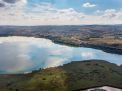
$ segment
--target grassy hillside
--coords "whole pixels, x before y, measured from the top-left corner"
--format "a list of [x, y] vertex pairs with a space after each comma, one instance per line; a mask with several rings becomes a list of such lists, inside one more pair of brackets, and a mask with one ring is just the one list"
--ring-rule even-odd
[[38, 71], [33, 72], [29, 74], [23, 75], [1, 75], [0, 78], [0, 91], [68, 91], [80, 89], [83, 89], [91, 87], [104, 85], [108, 85], [120, 88], [122, 88], [122, 69], [121, 67], [111, 63], [105, 61], [99, 60], [87, 60], [89, 61], [84, 61], [74, 62], [67, 64], [66, 64], [63, 66], [52, 68], [43, 69]]

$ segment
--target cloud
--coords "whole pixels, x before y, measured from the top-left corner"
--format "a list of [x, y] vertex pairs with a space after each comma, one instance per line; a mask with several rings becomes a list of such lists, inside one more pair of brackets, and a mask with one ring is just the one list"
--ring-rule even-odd
[[19, 1], [20, 0], [3, 0], [4, 2], [9, 3], [15, 3]]
[[4, 3], [0, 3], [0, 7], [4, 7], [5, 6]]
[[[33, 5], [30, 10], [30, 7], [29, 9], [25, 6], [22, 4], [20, 7], [20, 4], [18, 5], [19, 2], [15, 4], [11, 7], [10, 5], [6, 6], [6, 7], [1, 14], [0, 19], [5, 20], [1, 23], [7, 22], [6, 21], [10, 24], [14, 23], [15, 24], [19, 24], [23, 22], [23, 21], [27, 21], [25, 22], [29, 24], [31, 23], [40, 24], [53, 24], [57, 23], [57, 20], [60, 24], [64, 24], [64, 19], [66, 23], [70, 23], [72, 22], [70, 21], [75, 21], [71, 23], [73, 23], [77, 22], [76, 23], [80, 22], [80, 18], [83, 18], [84, 16], [84, 14], [82, 13], [80, 13], [76, 11], [72, 8], [64, 9], [59, 9], [55, 8], [52, 4], [48, 3], [43, 3], [39, 5], [37, 4], [38, 5]], [[7, 18], [9, 18], [9, 21], [7, 21]], [[28, 12], [25, 12], [26, 11]], [[31, 21], [33, 22], [30, 22]]]
[[113, 13], [117, 11], [114, 9], [108, 9], [104, 11], [107, 13]]
[[81, 6], [87, 8], [91, 8], [97, 6], [94, 4], [92, 4], [88, 2], [86, 3], [85, 3]]
[[98, 14], [102, 15], [100, 16], [103, 20], [104, 19], [111, 21], [111, 20], [115, 22], [115, 21], [122, 20], [122, 9], [117, 10], [115, 9], [107, 9], [103, 11], [99, 10], [98, 11], [97, 9], [96, 14], [100, 15]]
[[27, 3], [27, 0], [3, 0], [4, 2], [12, 4], [19, 2]]
[[21, 2], [26, 4], [27, 2], [27, 0], [20, 0]]
[[64, 64], [67, 59], [59, 57], [51, 57], [47, 60], [46, 61], [44, 65], [44, 68], [54, 67], [59, 66]]
[[[14, 73], [15, 71], [15, 73], [21, 71], [19, 72], [27, 70], [28, 68], [32, 66], [32, 62], [31, 64], [30, 60], [28, 56], [25, 57], [24, 55], [26, 55], [27, 50], [25, 50], [29, 47], [28, 46], [21, 44], [21, 45], [17, 43], [17, 45], [13, 44], [14, 43], [9, 43], [9, 47], [7, 43], [4, 43], [0, 45], [0, 48], [3, 48], [0, 50], [4, 51], [0, 54], [0, 59], [1, 57], [0, 62], [0, 70], [3, 71], [10, 73]], [[20, 49], [22, 50], [17, 50]], [[11, 55], [12, 53], [12, 57]]]
[[[1, 3], [5, 4], [5, 6], [1, 8], [0, 9], [1, 14], [0, 15], [0, 24], [3, 25], [69, 25], [86, 24], [121, 24], [122, 22], [122, 10], [111, 9], [107, 10], [109, 9], [103, 11], [99, 10], [96, 11], [96, 14], [85, 14], [84, 12], [78, 11], [73, 8], [68, 8], [60, 9], [56, 8], [53, 4], [49, 3], [41, 2], [43, 3], [37, 4], [33, 4], [29, 6], [27, 0], [20, 0], [13, 4], [9, 4], [4, 2], [0, 2]], [[93, 5], [89, 7], [95, 7], [95, 5], [91, 4], [90, 5]], [[88, 6], [90, 6], [89, 5], [85, 5]]]
[[97, 55], [93, 52], [82, 52], [81, 55], [83, 59], [91, 59], [95, 58], [95, 55]]

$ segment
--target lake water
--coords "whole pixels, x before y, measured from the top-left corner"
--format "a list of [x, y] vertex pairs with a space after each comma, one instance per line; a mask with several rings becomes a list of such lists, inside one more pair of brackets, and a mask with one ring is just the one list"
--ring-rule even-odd
[[104, 52], [100, 50], [90, 48], [78, 47], [71, 47], [63, 45], [56, 44], [54, 43], [50, 40], [41, 38], [25, 37], [18, 37], [14, 36], [12, 37], [0, 37], [0, 74], [19, 73], [27, 72], [31, 72], [32, 70], [36, 70], [40, 68], [54, 67], [68, 63], [69, 63], [72, 61], [79, 61], [91, 59], [98, 59], [105, 60], [110, 62], [115, 63], [119, 65], [122, 64], [122, 55], [112, 54]]

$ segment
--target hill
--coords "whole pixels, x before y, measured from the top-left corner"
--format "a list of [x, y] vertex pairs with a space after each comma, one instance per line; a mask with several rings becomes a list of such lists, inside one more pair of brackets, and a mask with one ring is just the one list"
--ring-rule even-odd
[[74, 90], [78, 91], [89, 88], [93, 87], [102, 86], [110, 86], [120, 88], [122, 88], [122, 68], [119, 66], [118, 66], [115, 64], [100, 60], [88, 60], [86, 61], [82, 61], [72, 62], [68, 64], [66, 64], [62, 66], [50, 68], [45, 69], [41, 69], [28, 74], [9, 75], [0, 75], [0, 91], [70, 91]]

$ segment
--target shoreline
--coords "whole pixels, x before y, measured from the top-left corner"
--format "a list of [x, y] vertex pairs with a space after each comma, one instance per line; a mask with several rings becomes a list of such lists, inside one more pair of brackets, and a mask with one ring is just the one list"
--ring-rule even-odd
[[[6, 74], [6, 75], [0, 75], [0, 78], [2, 78], [4, 81], [5, 79], [15, 79], [15, 78], [18, 78], [18, 79], [23, 79], [24, 77], [25, 79], [31, 79], [32, 78], [33, 79], [33, 77], [35, 77], [35, 75], [40, 75], [40, 77], [39, 77], [41, 79], [40, 77], [43, 77], [42, 75], [44, 75], [44, 77], [45, 77], [45, 71], [47, 75], [47, 78], [45, 78], [46, 79], [48, 78], [48, 76], [50, 76], [50, 74], [49, 73], [54, 71], [54, 73], [52, 73], [53, 76], [55, 74], [56, 76], [58, 70], [58, 72], [61, 71], [61, 74], [63, 70], [66, 71], [65, 69], [67, 69], [67, 73], [65, 73], [65, 76], [67, 74], [67, 77], [68, 75], [70, 73], [70, 74], [74, 74], [74, 73], [71, 73], [71, 72], [74, 72], [73, 69], [76, 69], [76, 68], [73, 68], [72, 71], [70, 72], [68, 71], [68, 69], [71, 69], [72, 68], [71, 65], [83, 65], [83, 64], [92, 64], [93, 65], [93, 64], [97, 66], [99, 66], [102, 67], [102, 65], [105, 63], [107, 67], [107, 64], [111, 64], [111, 65], [115, 66], [115, 65], [103, 60], [101, 60], [101, 62], [100, 61], [94, 60], [92, 61], [92, 60], [82, 61], [82, 62], [81, 61], [76, 61], [76, 62], [69, 63], [62, 66], [59, 66], [59, 67], [53, 67], [54, 68], [40, 69], [40, 70], [38, 70], [31, 73], [28, 73], [28, 74], [9, 74], [8, 75]], [[105, 86], [107, 86], [107, 87], [112, 87], [112, 88], [119, 89], [121, 90], [122, 89], [122, 86], [121, 85], [119, 86], [119, 85], [117, 85], [114, 83], [114, 84], [108, 83], [107, 82], [105, 83], [103, 82], [103, 83], [101, 82], [101, 83], [95, 85], [95, 84], [91, 84], [92, 85], [84, 86], [83, 88], [81, 84], [81, 88], [78, 88], [78, 89], [76, 88], [76, 89], [72, 89], [72, 90], [66, 90], [66, 91], [84, 91], [89, 89], [100, 88]], [[80, 68], [83, 68], [80, 66], [80, 68], [79, 68], [79, 66], [78, 66], [78, 69], [77, 70], [80, 70]], [[10, 82], [6, 84], [14, 84]], [[70, 82], [68, 83], [69, 84], [70, 82], [73, 82], [69, 80]], [[73, 76], [77, 78], [77, 76]], [[14, 83], [15, 85], [17, 82]], [[96, 65], [96, 64], [99, 64], [99, 65]], [[119, 67], [119, 66], [116, 66], [116, 67]], [[70, 67], [67, 69], [67, 67]], [[63, 78], [61, 78], [62, 80]], [[87, 81], [88, 79], [86, 79]], [[87, 65], [90, 66], [90, 65]], [[83, 73], [80, 73], [83, 74]], [[20, 85], [21, 86], [22, 84]], [[77, 72], [76, 73], [77, 73]], [[79, 73], [78, 74], [79, 74]], [[49, 75], [48, 74], [49, 74]], [[36, 79], [36, 78], [35, 78]], [[44, 79], [44, 78], [43, 78]], [[74, 78], [73, 78], [74, 79]], [[44, 80], [45, 81], [45, 80]], [[91, 80], [92, 81], [92, 80]], [[85, 83], [84, 83], [85, 84]], [[8, 90], [7, 91], [8, 91]], [[33, 90], [32, 91], [33, 91]]]
[[54, 43], [58, 44], [63, 45], [74, 47], [80, 47], [91, 48], [101, 50], [107, 53], [118, 54], [118, 55], [122, 55], [122, 49], [108, 46], [106, 45], [99, 44], [97, 45], [98, 44], [86, 43], [79, 43], [77, 42], [73, 43], [69, 42], [71, 43], [67, 42], [66, 42], [60, 39], [55, 37], [45, 36], [29, 36], [23, 35], [25, 36], [21, 35], [13, 35], [1, 36], [0, 34], [0, 37], [7, 37], [11, 36], [9, 37], [13, 36], [24, 37], [31, 37], [38, 38], [42, 38], [50, 40]]

